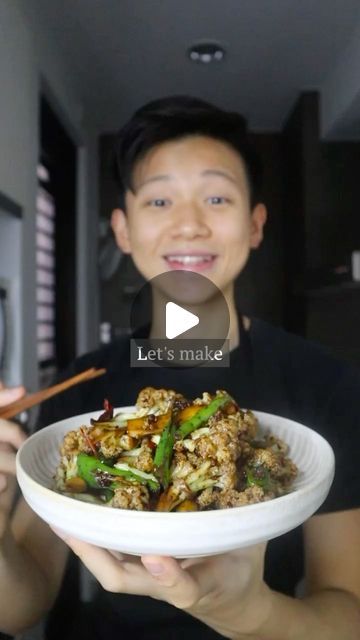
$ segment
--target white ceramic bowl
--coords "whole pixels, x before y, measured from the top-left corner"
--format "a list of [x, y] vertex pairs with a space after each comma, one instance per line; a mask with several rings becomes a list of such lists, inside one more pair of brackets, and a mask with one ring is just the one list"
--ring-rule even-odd
[[[17, 477], [24, 496], [31, 508], [46, 522], [73, 536], [95, 545], [136, 555], [151, 554], [169, 555], [180, 558], [212, 555], [262, 542], [278, 536], [300, 525], [316, 511], [326, 498], [334, 476], [334, 454], [329, 444], [316, 432], [296, 422], [275, 415], [254, 411], [259, 420], [260, 430], [268, 429], [289, 444], [291, 457], [300, 470], [292, 493], [269, 501], [240, 507], [200, 512], [177, 512], [165, 513], [124, 510], [83, 502], [57, 493], [52, 490], [54, 473], [60, 458], [59, 447], [66, 432], [90, 423], [91, 416], [96, 418], [102, 413], [98, 411], [73, 417], [53, 424], [34, 434], [22, 445], [17, 455]], [[116, 411], [131, 411], [134, 407], [122, 407]]]

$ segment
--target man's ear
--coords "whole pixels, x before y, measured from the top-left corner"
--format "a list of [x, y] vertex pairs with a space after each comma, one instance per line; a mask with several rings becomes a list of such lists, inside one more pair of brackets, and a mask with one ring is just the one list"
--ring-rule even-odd
[[125, 212], [121, 209], [113, 209], [111, 217], [111, 226], [114, 233], [115, 239], [117, 244], [124, 254], [130, 254], [131, 250], [128, 229], [128, 223], [127, 218]]
[[251, 248], [255, 249], [259, 247], [263, 239], [263, 228], [266, 222], [267, 218], [267, 210], [265, 204], [259, 203], [253, 208], [251, 215], [250, 243]]

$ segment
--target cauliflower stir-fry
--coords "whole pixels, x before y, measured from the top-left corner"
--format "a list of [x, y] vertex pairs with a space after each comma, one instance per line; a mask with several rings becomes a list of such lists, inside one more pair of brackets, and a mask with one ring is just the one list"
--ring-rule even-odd
[[298, 470], [288, 456], [287, 444], [270, 434], [259, 436], [257, 419], [250, 410], [242, 410], [231, 396], [221, 389], [214, 396], [205, 391], [202, 396], [191, 401], [173, 390], [145, 387], [138, 395], [135, 414], [130, 415], [114, 414], [112, 407], [105, 400], [105, 411], [99, 419], [65, 435], [61, 448], [61, 460], [55, 476], [56, 490], [79, 499], [101, 502], [110, 507], [137, 510], [174, 511], [217, 509], [242, 506], [275, 498], [289, 492]]

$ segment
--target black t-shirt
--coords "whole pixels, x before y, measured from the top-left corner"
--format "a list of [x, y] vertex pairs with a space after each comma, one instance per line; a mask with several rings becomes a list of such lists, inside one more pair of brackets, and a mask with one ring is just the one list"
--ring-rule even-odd
[[[41, 426], [77, 414], [101, 409], [105, 397], [115, 406], [133, 405], [140, 390], [145, 386], [172, 388], [193, 399], [204, 391], [214, 392], [218, 389], [225, 389], [235, 398], [240, 406], [288, 417], [309, 426], [325, 437], [334, 449], [336, 461], [335, 478], [328, 497], [317, 513], [326, 513], [359, 507], [359, 475], [356, 463], [356, 453], [360, 448], [360, 371], [333, 358], [317, 345], [253, 317], [249, 331], [241, 330], [239, 347], [231, 352], [229, 368], [130, 368], [129, 338], [123, 338], [94, 352], [78, 358], [61, 377], [65, 377], [93, 366], [107, 368], [107, 373], [98, 379], [76, 386], [44, 404], [40, 418]], [[76, 622], [89, 639], [104, 639], [118, 630], [122, 633], [129, 632], [132, 638], [168, 638], [174, 640], [186, 634], [188, 639], [210, 640], [223, 637], [189, 615], [166, 603], [147, 597], [105, 593], [99, 586], [99, 595], [83, 617]], [[271, 588], [289, 595], [294, 595], [297, 584], [303, 575], [303, 551], [302, 528], [298, 528], [268, 543], [265, 567], [265, 579]], [[52, 622], [49, 627], [53, 631], [48, 637], [55, 637], [54, 629], [59, 627]]]

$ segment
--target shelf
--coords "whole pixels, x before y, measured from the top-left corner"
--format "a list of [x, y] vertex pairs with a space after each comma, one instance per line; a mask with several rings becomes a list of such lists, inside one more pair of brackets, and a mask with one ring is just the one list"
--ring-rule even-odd
[[2, 210], [9, 214], [14, 216], [18, 218], [22, 218], [22, 208], [15, 202], [7, 196], [2, 192], [0, 190], [0, 211]]
[[[311, 289], [306, 289], [302, 292], [306, 297], [310, 297], [331, 295], [335, 295], [340, 293], [344, 293], [350, 291], [360, 291], [360, 281], [351, 281], [347, 282], [343, 282], [338, 284], [328, 285]], [[297, 293], [301, 293], [300, 291]]]

